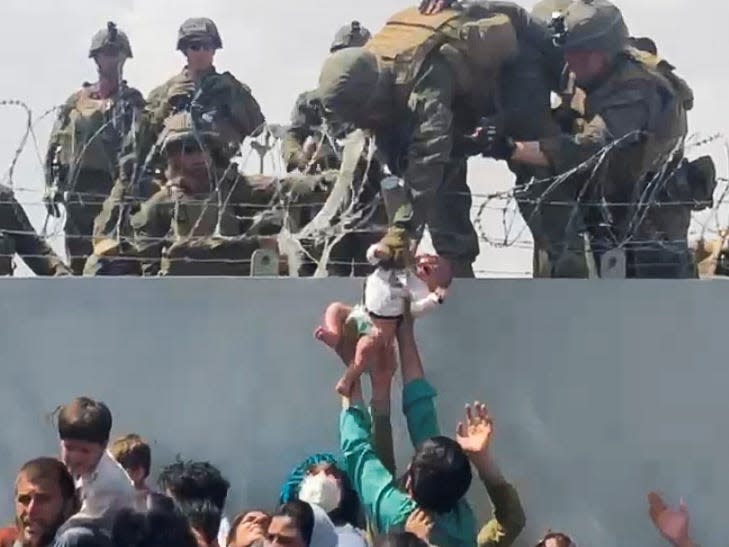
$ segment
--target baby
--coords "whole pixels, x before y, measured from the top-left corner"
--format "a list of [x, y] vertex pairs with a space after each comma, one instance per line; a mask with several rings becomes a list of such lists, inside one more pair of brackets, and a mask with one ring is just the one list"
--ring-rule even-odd
[[336, 386], [337, 392], [345, 396], [350, 394], [353, 384], [363, 373], [380, 352], [390, 351], [396, 335], [397, 328], [408, 306], [413, 317], [420, 317], [438, 307], [444, 300], [450, 280], [440, 280], [436, 274], [438, 261], [437, 257], [420, 257], [414, 265], [406, 234], [402, 233], [393, 238], [385, 238], [379, 243], [370, 247], [367, 253], [368, 261], [377, 269], [365, 279], [363, 302], [353, 308], [339, 302], [330, 304], [325, 312], [324, 325], [317, 328], [314, 334], [316, 338], [334, 349], [348, 365], [345, 373]]

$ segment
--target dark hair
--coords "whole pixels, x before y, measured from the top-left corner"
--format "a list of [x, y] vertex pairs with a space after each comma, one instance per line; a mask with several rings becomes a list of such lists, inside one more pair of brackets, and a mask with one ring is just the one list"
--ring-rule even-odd
[[411, 481], [412, 498], [422, 509], [440, 514], [447, 513], [455, 508], [459, 500], [465, 496], [470, 486], [472, 479], [472, 474], [470, 462], [458, 443], [449, 438], [439, 436], [426, 440], [417, 447], [409, 469], [405, 478], [409, 477]]
[[373, 547], [428, 547], [428, 543], [422, 540], [412, 533], [408, 532], [393, 532], [377, 537]]
[[563, 533], [549, 531], [535, 547], [544, 547], [548, 539], [556, 539], [558, 544], [561, 547], [570, 547], [574, 546], [573, 540], [567, 535]]
[[315, 519], [313, 509], [308, 503], [297, 500], [291, 500], [278, 508], [272, 517], [283, 516], [291, 518], [294, 522], [298, 530], [306, 545], [310, 545], [313, 533]]
[[306, 472], [311, 472], [319, 468], [326, 467], [329, 473], [337, 479], [341, 486], [341, 498], [339, 506], [327, 514], [330, 518], [335, 526], [340, 526], [347, 523], [356, 528], [365, 528], [365, 523], [361, 509], [361, 505], [359, 497], [352, 485], [347, 474], [340, 469], [335, 464], [323, 462], [310, 466]]
[[180, 511], [187, 519], [190, 526], [202, 535], [208, 544], [212, 543], [217, 537], [222, 517], [221, 509], [209, 500], [192, 500], [179, 504]]
[[19, 471], [18, 475], [24, 474], [29, 481], [34, 482], [40, 480], [51, 480], [57, 482], [64, 500], [76, 500], [76, 490], [74, 480], [64, 464], [58, 460], [51, 458], [38, 458], [29, 461], [24, 464]]
[[112, 542], [115, 547], [197, 547], [197, 543], [185, 518], [179, 512], [174, 512], [154, 510], [144, 513], [136, 512], [130, 509], [125, 509], [118, 514], [112, 529]]
[[109, 408], [102, 402], [98, 402], [86, 397], [78, 397], [67, 405], [60, 407], [58, 415], [58, 432], [61, 440], [76, 440], [107, 445], [112, 425], [112, 417]]
[[210, 500], [222, 512], [224, 508], [230, 484], [221, 474], [219, 470], [208, 462], [183, 461], [179, 460], [165, 467], [160, 474], [158, 484], [162, 491], [169, 492], [177, 503], [195, 501]]
[[151, 450], [149, 445], [137, 434], [130, 434], [118, 438], [113, 441], [109, 449], [110, 452], [116, 461], [126, 469], [137, 469], [142, 468], [145, 473], [145, 478], [149, 476], [151, 465]]
[[178, 510], [173, 499], [163, 494], [156, 492], [151, 492], [147, 494], [146, 505], [148, 511], [157, 511], [173, 513]]

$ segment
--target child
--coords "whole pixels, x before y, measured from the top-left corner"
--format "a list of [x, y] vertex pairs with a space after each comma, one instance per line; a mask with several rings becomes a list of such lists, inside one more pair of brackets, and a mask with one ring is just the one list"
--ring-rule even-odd
[[91, 520], [101, 528], [109, 532], [116, 516], [122, 509], [135, 507], [135, 492], [133, 484], [125, 471], [112, 457], [106, 449], [113, 420], [106, 404], [81, 396], [60, 409], [58, 417], [58, 430], [61, 448], [61, 458], [73, 477], [80, 497], [81, 507], [78, 513], [70, 518]]
[[136, 507], [138, 511], [143, 512], [147, 510], [147, 497], [152, 491], [145, 482], [149, 476], [151, 465], [151, 450], [149, 445], [137, 434], [130, 434], [118, 438], [111, 444], [110, 451], [112, 456], [125, 470], [132, 481], [136, 492]]
[[[368, 261], [377, 268], [365, 281], [363, 302], [353, 308], [341, 303], [333, 303], [326, 309], [324, 324], [315, 330], [315, 338], [335, 349], [345, 361], [351, 363], [335, 387], [341, 395], [348, 395], [354, 382], [366, 369], [369, 363], [378, 353], [390, 350], [395, 338], [397, 328], [409, 304], [412, 317], [420, 317], [438, 307], [446, 296], [446, 289], [438, 284], [433, 272], [435, 265], [432, 259], [426, 257], [414, 266], [409, 247], [409, 241], [405, 233], [390, 229], [390, 235], [379, 243], [370, 247], [367, 253]], [[354, 350], [346, 342], [356, 340]]]

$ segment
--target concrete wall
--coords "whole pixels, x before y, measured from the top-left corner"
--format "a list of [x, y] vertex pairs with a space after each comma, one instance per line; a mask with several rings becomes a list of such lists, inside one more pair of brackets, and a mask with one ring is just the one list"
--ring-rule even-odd
[[[466, 400], [487, 400], [497, 421], [495, 450], [505, 474], [513, 480], [523, 497], [530, 521], [523, 546], [549, 527], [571, 530], [582, 546], [662, 546], [647, 518], [645, 493], [660, 488], [675, 502], [682, 495], [691, 507], [696, 538], [706, 545], [725, 544], [729, 489], [729, 437], [726, 424], [729, 407], [724, 320], [729, 286], [722, 283], [473, 281], [456, 284], [447, 306], [417, 328], [429, 376], [440, 392], [439, 407], [442, 426], [451, 433]], [[271, 507], [288, 468], [307, 453], [335, 448], [338, 405], [332, 389], [340, 368], [332, 355], [313, 341], [310, 334], [328, 300], [358, 298], [359, 282], [352, 280], [11, 280], [0, 281], [0, 346], [4, 351], [0, 388], [0, 408], [4, 433], [0, 438], [0, 518], [11, 519], [14, 471], [25, 459], [56, 452], [55, 434], [45, 415], [75, 395], [88, 394], [108, 402], [115, 416], [115, 433], [137, 431], [152, 440], [156, 466], [176, 456], [210, 459], [224, 470], [233, 484], [229, 512], [249, 506]], [[404, 466], [410, 448], [399, 443], [400, 466]], [[479, 490], [473, 498], [485, 514], [487, 506]]]

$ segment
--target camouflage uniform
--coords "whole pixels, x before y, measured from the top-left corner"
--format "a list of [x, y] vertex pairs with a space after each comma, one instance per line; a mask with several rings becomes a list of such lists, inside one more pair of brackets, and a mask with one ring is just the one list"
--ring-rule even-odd
[[[219, 156], [223, 144], [212, 126], [202, 127], [194, 122], [190, 113], [179, 113], [170, 118], [166, 125], [163, 150], [169, 158], [169, 147], [175, 145], [195, 146], [200, 138], [205, 149], [218, 160], [212, 162], [216, 181], [210, 180], [206, 172], [204, 175], [174, 171], [170, 162], [166, 180], [158, 179], [153, 183], [160, 189], [131, 214], [129, 223], [133, 233], [132, 246], [135, 258], [140, 260], [144, 275], [249, 275], [251, 255], [262, 246], [258, 236], [272, 236], [279, 233], [285, 219], [289, 225], [308, 222], [307, 218], [294, 214], [288, 218], [269, 208], [275, 198], [300, 202], [312, 194], [327, 191], [321, 187], [334, 183], [336, 171], [317, 175], [293, 175], [282, 180], [264, 176], [243, 177], [235, 164], [228, 164], [227, 168], [218, 167], [222, 162]], [[208, 188], [203, 191], [190, 190], [197, 186]]]
[[585, 104], [585, 125], [577, 135], [561, 135], [540, 140], [540, 147], [557, 173], [564, 173], [590, 159], [604, 147], [622, 139], [622, 143], [613, 148], [596, 174], [575, 174], [585, 201], [597, 204], [604, 200], [606, 204], [580, 208], [574, 216], [585, 222], [597, 263], [605, 252], [619, 246], [626, 251], [628, 277], [689, 277], [693, 275], [686, 237], [690, 221], [691, 205], [665, 203], [682, 201], [678, 194], [689, 184], [683, 159], [683, 141], [687, 132], [687, 111], [693, 106], [693, 95], [687, 85], [673, 73], [673, 67], [651, 55], [628, 47], [628, 31], [618, 9], [606, 0], [596, 0], [589, 4], [580, 0], [570, 5], [565, 16], [567, 34], [563, 44], [566, 49], [602, 50], [613, 56], [613, 65], [609, 74], [587, 89]]
[[[85, 275], [121, 274], [125, 273], [138, 274], [133, 251], [128, 244], [131, 236], [129, 216], [135, 213], [142, 203], [165, 186], [165, 169], [162, 148], [167, 136], [164, 132], [167, 121], [178, 112], [192, 112], [199, 126], [212, 126], [221, 144], [214, 158], [219, 172], [228, 169], [231, 158], [236, 155], [243, 140], [262, 127], [265, 121], [258, 104], [248, 87], [238, 81], [228, 72], [220, 74], [213, 68], [198, 81], [193, 80], [191, 73], [185, 67], [182, 72], [150, 92], [136, 139], [134, 154], [134, 168], [120, 175], [94, 224], [95, 252], [85, 271]], [[177, 48], [182, 51], [191, 40], [210, 40], [218, 50], [223, 47], [216, 25], [210, 19], [189, 19], [179, 28]], [[125, 253], [130, 253], [131, 262], [124, 260]], [[110, 263], [116, 263], [117, 268], [109, 268]], [[128, 269], [120, 266], [125, 265], [133, 266]]]
[[[168, 117], [176, 112], [187, 110], [193, 112], [196, 117], [212, 124], [225, 145], [223, 150], [228, 160], [235, 155], [244, 139], [263, 127], [265, 120], [258, 103], [253, 96], [250, 89], [239, 81], [229, 72], [219, 73], [213, 67], [196, 82], [189, 70], [185, 67], [182, 72], [155, 89], [149, 94], [145, 122], [140, 137], [140, 149], [138, 153], [140, 161], [146, 162], [149, 153], [157, 142], [160, 134]], [[188, 43], [198, 40], [210, 40], [218, 50], [222, 48], [222, 43], [216, 26], [210, 19], [188, 19], [180, 27], [177, 46], [183, 52]]]
[[[363, 48], [353, 48], [337, 52], [324, 65], [320, 79], [319, 95], [326, 107], [339, 118], [375, 130], [378, 151], [391, 172], [404, 180], [408, 198], [397, 208], [391, 220], [394, 225], [408, 228], [414, 240], [421, 236], [424, 225], [428, 224], [436, 251], [453, 263], [455, 275], [461, 277], [473, 276], [472, 264], [479, 252], [478, 238], [471, 222], [471, 196], [466, 180], [466, 151], [459, 149], [457, 139], [473, 130], [492, 102], [495, 91], [494, 71], [516, 52], [515, 32], [507, 18], [496, 16], [482, 23], [492, 27], [469, 34], [488, 41], [491, 36], [508, 37], [504, 46], [492, 44], [477, 51], [467, 43], [460, 43], [446, 51], [450, 37], [462, 35], [459, 30], [474, 21], [461, 13], [448, 10], [435, 16], [423, 16], [415, 9], [399, 13]], [[489, 58], [480, 60], [492, 66], [474, 70], [471, 54], [483, 55]], [[469, 29], [476, 30], [480, 21]]]
[[[106, 98], [100, 94], [100, 84], [84, 83], [81, 89], [72, 95], [62, 107], [50, 137], [46, 165], [46, 200], [51, 211], [58, 216], [57, 206], [53, 202], [59, 202], [61, 193], [65, 193], [66, 222], [64, 227], [66, 236], [66, 250], [74, 275], [81, 275], [87, 257], [92, 251], [91, 239], [94, 220], [100, 211], [104, 200], [108, 196], [119, 173], [119, 158], [129, 153], [132, 140], [131, 136], [139, 122], [144, 103], [141, 93], [122, 82], [114, 96]], [[127, 37], [122, 32], [105, 29], [94, 36], [89, 56], [93, 57], [104, 48], [117, 48], [128, 58], [133, 57]]]
[[71, 275], [71, 272], [45, 241], [37, 235], [25, 212], [14, 196], [10, 188], [0, 185], [0, 276], [8, 276], [13, 274], [13, 257], [17, 253], [37, 276], [58, 276]]
[[[291, 123], [287, 131], [282, 144], [282, 154], [288, 170], [298, 169], [305, 170], [311, 158], [307, 157], [303, 148], [308, 138], [313, 138], [318, 142], [322, 142], [322, 149], [318, 155], [321, 159], [317, 164], [323, 169], [339, 169], [338, 151], [332, 149], [331, 143], [321, 141], [326, 138], [321, 131], [324, 124], [323, 108], [316, 95], [316, 91], [308, 91], [303, 93], [297, 98], [291, 118]], [[351, 47], [363, 47], [371, 37], [369, 30], [361, 26], [359, 22], [355, 21], [348, 25], [344, 26], [338, 30], [330, 47], [330, 53]], [[334, 138], [341, 136], [346, 131], [334, 129]]]

